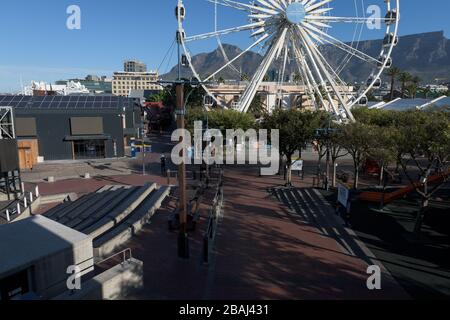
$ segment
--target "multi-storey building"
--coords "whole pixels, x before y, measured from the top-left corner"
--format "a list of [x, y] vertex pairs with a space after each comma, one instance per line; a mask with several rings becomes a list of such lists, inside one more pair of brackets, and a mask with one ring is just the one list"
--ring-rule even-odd
[[140, 61], [134, 60], [128, 60], [124, 62], [124, 71], [127, 72], [147, 72], [147, 68], [146, 64]]
[[159, 74], [156, 72], [115, 72], [113, 76], [112, 90], [114, 95], [123, 96], [129, 96], [131, 90], [162, 90], [162, 87], [158, 83]]

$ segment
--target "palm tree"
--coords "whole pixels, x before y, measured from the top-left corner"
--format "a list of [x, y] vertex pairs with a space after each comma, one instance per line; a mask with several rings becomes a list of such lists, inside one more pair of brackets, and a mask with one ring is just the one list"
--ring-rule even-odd
[[428, 97], [431, 92], [430, 86], [429, 88], [428, 86], [423, 89], [423, 93], [425, 97], [425, 99], [428, 99]]
[[409, 93], [411, 98], [412, 97], [414, 99], [416, 98], [418, 89], [418, 85], [412, 82], [408, 85], [407, 86], [407, 90]]
[[412, 94], [412, 97], [415, 99], [417, 95], [417, 93], [419, 86], [422, 81], [422, 79], [418, 76], [414, 76], [411, 81], [412, 83], [409, 88], [412, 89], [412, 93], [411, 90], [410, 90], [410, 94]]
[[405, 95], [407, 84], [413, 80], [413, 76], [410, 73], [406, 72], [401, 72], [398, 77], [398, 79], [401, 83], [401, 94], [402, 98], [405, 98]]
[[422, 81], [422, 79], [418, 76], [414, 76], [411, 81], [413, 83], [416, 85], [419, 85]]
[[395, 83], [396, 79], [399, 75], [401, 72], [401, 70], [400, 69], [396, 67], [391, 67], [393, 68], [388, 69], [387, 74], [391, 79], [390, 96], [390, 98], [391, 102], [394, 98]]

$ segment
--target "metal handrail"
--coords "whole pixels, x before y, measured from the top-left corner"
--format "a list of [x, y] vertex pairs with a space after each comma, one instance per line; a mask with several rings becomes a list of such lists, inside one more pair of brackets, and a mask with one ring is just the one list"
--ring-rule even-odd
[[203, 259], [205, 263], [209, 263], [209, 254], [211, 250], [211, 247], [214, 242], [217, 230], [218, 223], [223, 206], [224, 195], [223, 184], [223, 170], [221, 170], [219, 178], [219, 182], [217, 191], [214, 198], [212, 208], [211, 208], [208, 222], [208, 226], [205, 232], [203, 240], [204, 246]]
[[[95, 263], [97, 266], [116, 257], [117, 256], [121, 255], [123, 259], [121, 263], [123, 265], [128, 261], [132, 259], [133, 259], [131, 248], [128, 248], [112, 255], [105, 259]], [[130, 258], [126, 259], [126, 253], [129, 252], [129, 257]]]
[[16, 215], [19, 216], [22, 212], [22, 208], [25, 210], [31, 207], [34, 202], [40, 197], [39, 189], [37, 185], [34, 191], [35, 193], [34, 195], [32, 191], [30, 192], [25, 192], [7, 207], [1, 210], [0, 211], [0, 215], [5, 215], [9, 223]]

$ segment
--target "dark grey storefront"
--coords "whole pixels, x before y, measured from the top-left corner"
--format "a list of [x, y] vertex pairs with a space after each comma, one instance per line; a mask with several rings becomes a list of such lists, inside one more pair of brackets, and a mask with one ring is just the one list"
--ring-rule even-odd
[[123, 157], [125, 153], [125, 146], [127, 135], [132, 135], [136, 132], [140, 121], [141, 113], [140, 107], [136, 100], [121, 97], [109, 96], [51, 96], [41, 97], [19, 96], [0, 96], [0, 105], [13, 107], [15, 115], [16, 133], [18, 140], [37, 141], [39, 155], [46, 161], [53, 160], [65, 160], [74, 159], [78, 160]]

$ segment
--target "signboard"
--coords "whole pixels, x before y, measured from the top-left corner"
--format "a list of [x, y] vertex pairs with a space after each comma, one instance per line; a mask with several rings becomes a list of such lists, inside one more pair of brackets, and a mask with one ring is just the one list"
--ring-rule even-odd
[[300, 159], [296, 160], [295, 159], [292, 163], [292, 165], [291, 170], [294, 171], [303, 171], [303, 167], [304, 161]]
[[350, 193], [348, 188], [345, 186], [341, 184], [338, 184], [338, 203], [339, 203], [347, 209], [349, 197]]

